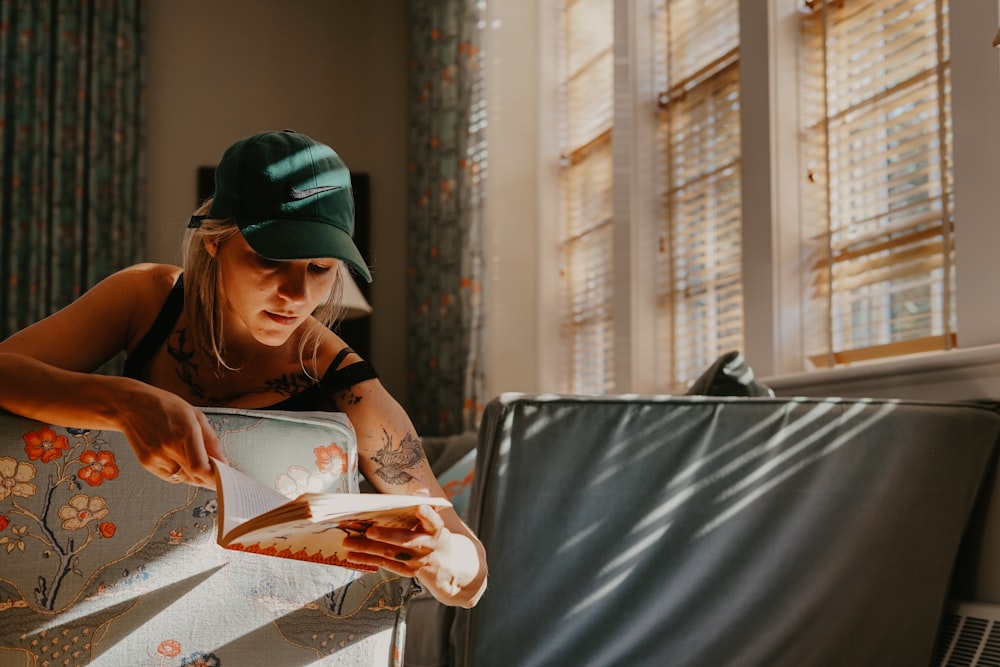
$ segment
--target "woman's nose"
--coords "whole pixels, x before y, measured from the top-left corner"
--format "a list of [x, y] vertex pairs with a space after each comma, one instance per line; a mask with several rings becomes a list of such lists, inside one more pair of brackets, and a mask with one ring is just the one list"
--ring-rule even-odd
[[308, 288], [307, 273], [306, 269], [301, 268], [294, 266], [289, 266], [282, 274], [278, 289], [280, 296], [286, 300], [295, 303], [304, 303], [308, 297]]

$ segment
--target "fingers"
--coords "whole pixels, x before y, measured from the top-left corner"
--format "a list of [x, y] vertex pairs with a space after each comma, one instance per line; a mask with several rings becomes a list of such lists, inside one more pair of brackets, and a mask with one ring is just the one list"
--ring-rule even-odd
[[203, 436], [204, 448], [208, 456], [227, 463], [227, 459], [223, 451], [221, 444], [215, 431], [210, 424], [205, 414], [199, 410], [197, 412]]
[[183, 483], [213, 489], [215, 488], [214, 474], [206, 476], [203, 472], [186, 467], [180, 462], [175, 460], [172, 460], [152, 466], [145, 466], [152, 472], [162, 479], [173, 484], [178, 484]]
[[170, 461], [164, 461], [163, 463], [159, 463], [154, 466], [145, 466], [152, 472], [158, 476], [172, 483], [180, 483], [183, 479], [184, 471], [182, 466], [178, 463]]
[[410, 549], [433, 548], [445, 526], [443, 520], [433, 506], [422, 505], [417, 508], [417, 515], [419, 522], [411, 528], [390, 528], [377, 525], [373, 525], [365, 531], [363, 539], [373, 542]]
[[444, 523], [436, 510], [429, 506], [421, 506], [418, 510], [419, 523], [411, 529], [391, 528], [373, 526], [366, 531], [364, 535], [346, 538], [344, 544], [349, 551], [347, 556], [350, 561], [384, 568], [401, 575], [411, 576], [427, 564], [436, 550], [443, 531], [445, 530]]
[[426, 556], [415, 556], [411, 552], [403, 551], [392, 552], [390, 549], [387, 553], [376, 554], [365, 551], [349, 551], [346, 555], [347, 560], [354, 563], [378, 567], [402, 576], [410, 577], [415, 576], [418, 571], [426, 565]]
[[158, 467], [164, 474], [160, 476], [172, 483], [186, 483], [214, 489], [215, 483], [210, 460], [211, 453], [218, 453], [219, 447], [218, 439], [203, 413], [192, 406], [184, 405], [184, 413], [176, 422], [181, 428], [172, 439], [164, 438], [159, 447], [159, 453], [163, 460]]
[[418, 509], [417, 515], [421, 522], [422, 527], [429, 533], [436, 534], [440, 532], [445, 526], [444, 520], [440, 513], [432, 507], [427, 505], [421, 505]]
[[217, 435], [203, 412], [177, 397], [164, 392], [156, 395], [156, 405], [152, 407], [137, 402], [136, 409], [130, 413], [124, 431], [141, 464], [151, 473], [171, 483], [184, 483], [214, 489], [215, 479], [209, 457], [225, 460]]
[[215, 479], [210, 458], [215, 458], [225, 461], [221, 446], [215, 432], [204, 413], [194, 408], [196, 424], [191, 436], [186, 442], [187, 461], [180, 464], [189, 477], [188, 483], [194, 484], [208, 488], [215, 488]]

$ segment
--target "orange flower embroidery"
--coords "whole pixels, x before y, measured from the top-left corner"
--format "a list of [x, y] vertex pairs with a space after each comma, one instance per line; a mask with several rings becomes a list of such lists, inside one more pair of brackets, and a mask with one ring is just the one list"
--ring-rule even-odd
[[29, 458], [33, 460], [41, 459], [44, 464], [55, 458], [61, 457], [69, 445], [68, 440], [65, 435], [57, 435], [52, 428], [43, 428], [38, 431], [26, 433], [23, 437], [25, 444], [25, 450]]
[[104, 538], [111, 538], [115, 535], [116, 529], [116, 524], [109, 522], [103, 522], [98, 526], [99, 531]]
[[181, 648], [179, 642], [172, 640], [166, 640], [161, 642], [157, 648], [157, 653], [165, 657], [171, 658], [179, 655]]
[[92, 486], [99, 486], [106, 480], [115, 479], [119, 473], [119, 469], [115, 462], [114, 454], [109, 451], [102, 451], [86, 450], [80, 455], [80, 460], [84, 465], [79, 471], [78, 476]]
[[346, 474], [348, 471], [348, 458], [344, 450], [335, 443], [332, 443], [325, 447], [318, 447], [314, 449], [318, 469], [323, 473]]

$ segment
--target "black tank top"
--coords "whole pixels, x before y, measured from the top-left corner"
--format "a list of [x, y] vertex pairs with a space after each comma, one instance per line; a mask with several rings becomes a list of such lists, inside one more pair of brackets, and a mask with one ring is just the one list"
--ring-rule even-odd
[[[354, 351], [347, 346], [337, 354], [320, 380], [302, 391], [261, 410], [311, 411], [322, 410], [336, 410], [333, 400], [333, 395], [360, 382], [378, 377], [374, 368], [366, 359], [338, 369], [339, 365], [347, 355]], [[150, 328], [124, 363], [122, 374], [126, 377], [144, 381], [140, 374], [155, 353], [166, 341], [183, 310], [183, 275], [180, 275]]]

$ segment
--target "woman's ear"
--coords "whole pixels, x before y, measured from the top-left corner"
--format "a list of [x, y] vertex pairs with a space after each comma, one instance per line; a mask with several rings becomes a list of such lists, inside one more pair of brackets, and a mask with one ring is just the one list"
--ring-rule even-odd
[[217, 240], [207, 237], [203, 237], [203, 244], [206, 251], [211, 257], [215, 258], [218, 251], [218, 244]]

